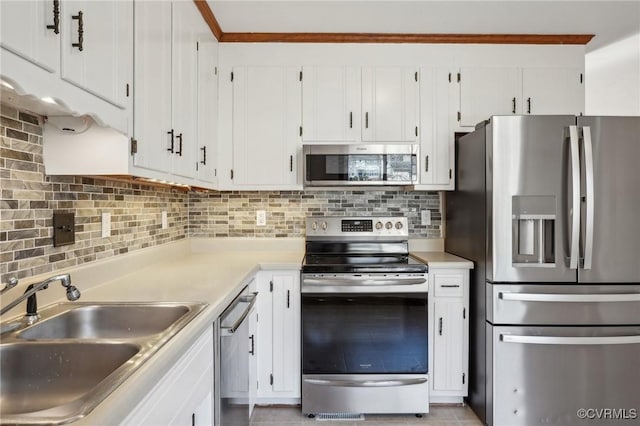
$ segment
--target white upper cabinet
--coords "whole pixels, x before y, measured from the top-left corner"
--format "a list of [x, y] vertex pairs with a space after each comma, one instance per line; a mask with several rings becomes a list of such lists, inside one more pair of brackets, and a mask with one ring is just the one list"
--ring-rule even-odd
[[232, 73], [232, 167], [230, 174], [233, 187], [243, 186], [266, 187], [273, 189], [284, 189], [298, 187], [298, 158], [300, 149], [301, 109], [301, 84], [299, 80], [300, 69], [296, 67], [235, 67]]
[[402, 67], [364, 67], [362, 71], [362, 109], [361, 124], [363, 141], [369, 141], [392, 142], [396, 141], [413, 142], [417, 141], [418, 105], [418, 92], [417, 69]]
[[133, 3], [124, 1], [63, 1], [61, 5], [62, 42], [61, 75], [63, 79], [115, 105], [123, 108], [127, 106], [130, 78], [132, 70], [133, 48], [132, 40], [133, 34]]
[[307, 142], [353, 142], [359, 140], [360, 108], [360, 80], [359, 69], [355, 67], [303, 67], [302, 78], [302, 141]]
[[197, 178], [202, 181], [209, 182], [213, 184], [217, 182], [217, 172], [216, 168], [217, 156], [218, 105], [218, 75], [217, 71], [218, 43], [212, 35], [200, 37], [198, 53], [198, 88], [197, 92], [198, 110], [198, 144], [196, 154], [196, 162]]
[[580, 114], [584, 109], [584, 85], [581, 71], [576, 68], [462, 68], [460, 74], [460, 126], [471, 127], [493, 115], [535, 114], [542, 115], [565, 114]]
[[[137, 152], [134, 157], [134, 166], [166, 173], [165, 180], [176, 181], [172, 176], [194, 179], [196, 175], [199, 143], [198, 113], [199, 99], [198, 93], [199, 63], [198, 48], [199, 40], [209, 31], [193, 2], [135, 2], [136, 7], [135, 126], [134, 136], [137, 142]], [[207, 93], [214, 98], [208, 102], [216, 102], [215, 93]]]
[[460, 126], [473, 126], [493, 115], [507, 115], [518, 114], [521, 109], [520, 97], [522, 84], [521, 79], [521, 70], [517, 68], [462, 68], [460, 72]]
[[[131, 134], [133, 62], [133, 0], [111, 1], [34, 0], [24, 1], [0, 1], [1, 18], [0, 49], [1, 76], [20, 93], [47, 100], [48, 104], [35, 107], [45, 115], [90, 115], [99, 125], [111, 127], [127, 135]], [[48, 106], [52, 101], [56, 103], [55, 107]]]
[[14, 53], [52, 73], [58, 71], [60, 66], [60, 0], [33, 0], [29, 1], [3, 0], [0, 4], [0, 45]]
[[135, 48], [134, 123], [134, 137], [137, 141], [137, 152], [134, 156], [134, 166], [165, 172], [169, 171], [172, 158], [170, 151], [171, 147], [172, 109], [172, 31], [172, 2], [143, 2], [135, 2]]
[[455, 115], [455, 85], [451, 83], [449, 70], [441, 68], [421, 68], [419, 76], [420, 90], [420, 132], [419, 185], [416, 185], [416, 189], [436, 189], [440, 190], [453, 189], [454, 143], [453, 127], [452, 122]]
[[522, 102], [523, 114], [581, 114], [584, 110], [584, 94], [583, 75], [580, 69], [564, 68], [526, 68], [522, 70], [523, 75]]
[[197, 48], [199, 25], [203, 20], [199, 12], [193, 3], [177, 1], [173, 3], [173, 13], [172, 86], [172, 119], [175, 139], [173, 148], [174, 162], [172, 170], [174, 174], [191, 178], [195, 176], [196, 169], [195, 162], [195, 150], [197, 146], [197, 69], [198, 63]]

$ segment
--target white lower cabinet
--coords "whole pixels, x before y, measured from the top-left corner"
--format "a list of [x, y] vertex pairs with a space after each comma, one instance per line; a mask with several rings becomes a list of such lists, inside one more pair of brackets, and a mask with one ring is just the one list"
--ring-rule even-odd
[[214, 356], [213, 327], [209, 326], [206, 330], [176, 363], [174, 367], [163, 376], [143, 400], [121, 424], [125, 425], [148, 426], [167, 425], [191, 425], [204, 426], [213, 424], [213, 381], [214, 377], [213, 366]]
[[467, 396], [468, 384], [468, 339], [469, 321], [468, 317], [469, 301], [469, 272], [465, 269], [429, 269], [429, 308], [430, 316], [429, 339], [430, 402], [453, 403], [462, 402], [463, 397]]
[[258, 276], [258, 334], [260, 338], [257, 342], [258, 366], [258, 382], [257, 403], [298, 403], [300, 398], [301, 357], [300, 350], [300, 271], [259, 271]]

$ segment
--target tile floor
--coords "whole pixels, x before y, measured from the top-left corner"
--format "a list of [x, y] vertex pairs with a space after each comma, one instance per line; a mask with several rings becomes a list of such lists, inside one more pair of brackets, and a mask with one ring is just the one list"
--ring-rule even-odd
[[410, 426], [484, 426], [468, 406], [430, 406], [430, 413], [421, 418], [417, 418], [413, 415], [366, 415], [364, 421], [319, 421], [303, 416], [299, 407], [257, 407], [254, 412], [251, 423], [252, 426], [340, 426], [394, 426], [399, 425]]

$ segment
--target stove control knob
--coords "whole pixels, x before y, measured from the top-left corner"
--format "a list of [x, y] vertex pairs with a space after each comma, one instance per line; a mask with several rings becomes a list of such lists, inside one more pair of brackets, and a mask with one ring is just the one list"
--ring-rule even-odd
[[402, 222], [398, 221], [397, 223], [396, 221], [395, 228], [399, 230], [403, 228], [403, 226]]
[[375, 228], [378, 230], [382, 229], [383, 227], [383, 223], [379, 221], [375, 224]]
[[385, 225], [386, 229], [390, 229], [394, 226], [393, 225], [391, 221], [387, 221]]
[[318, 226], [317, 222], [314, 221], [311, 225], [311, 229], [314, 231], [316, 231], [318, 227]]
[[322, 224], [320, 225], [322, 230], [326, 230], [328, 226], [327, 223], [327, 222], [324, 221], [320, 223]]

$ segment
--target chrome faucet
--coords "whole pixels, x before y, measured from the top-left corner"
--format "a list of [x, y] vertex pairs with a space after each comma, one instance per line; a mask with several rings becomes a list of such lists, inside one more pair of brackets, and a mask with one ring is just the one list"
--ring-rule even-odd
[[27, 306], [25, 318], [28, 325], [30, 325], [38, 321], [40, 317], [37, 312], [37, 304], [36, 293], [41, 290], [46, 289], [51, 282], [57, 281], [61, 281], [62, 286], [66, 288], [66, 296], [69, 301], [74, 301], [80, 299], [80, 292], [76, 287], [71, 284], [71, 279], [70, 274], [63, 274], [48, 278], [40, 283], [29, 285], [23, 294], [0, 310], [0, 315], [5, 313], [26, 299], [27, 299]]

